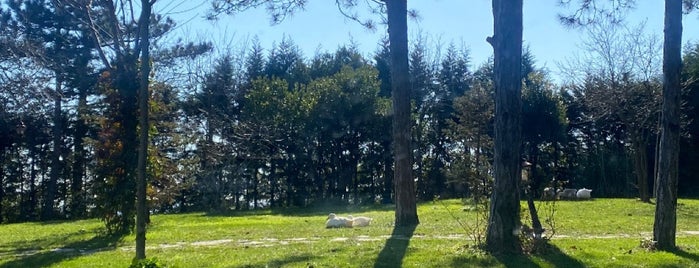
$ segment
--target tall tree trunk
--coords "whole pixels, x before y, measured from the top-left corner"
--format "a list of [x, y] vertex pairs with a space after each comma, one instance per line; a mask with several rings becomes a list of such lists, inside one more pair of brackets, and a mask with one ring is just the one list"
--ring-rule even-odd
[[639, 197], [642, 202], [650, 203], [650, 194], [648, 182], [648, 155], [646, 145], [647, 147], [647, 138], [645, 138], [644, 130], [636, 130], [634, 136], [636, 136], [632, 138], [632, 143], [634, 150], [633, 160], [634, 164], [634, 169], [636, 174], [637, 180], [637, 185], [639, 193]]
[[49, 179], [46, 183], [44, 190], [41, 217], [42, 220], [49, 220], [54, 218], [54, 206], [58, 180], [61, 174], [62, 166], [60, 161], [62, 146], [62, 133], [63, 129], [62, 118], [62, 81], [57, 71], [56, 73], [56, 84], [54, 100], [54, 111], [53, 118], [54, 122], [53, 129], [53, 150], [51, 156], [51, 169]]
[[85, 203], [83, 187], [83, 178], [85, 171], [85, 152], [83, 140], [87, 134], [87, 128], [84, 117], [87, 116], [87, 88], [84, 87], [80, 89], [78, 104], [78, 119], [75, 126], [74, 143], [75, 158], [73, 164], [71, 187], [71, 196], [70, 211], [73, 218], [80, 218], [84, 216], [86, 207]]
[[388, 204], [393, 202], [392, 194], [393, 190], [393, 172], [392, 165], [390, 165], [391, 161], [391, 141], [387, 139], [381, 143], [384, 150], [384, 155], [383, 160], [384, 158], [383, 164], [384, 163], [382, 172], [383, 174], [382, 202], [382, 204]]
[[657, 126], [658, 131], [656, 134], [656, 140], [654, 156], [653, 182], [653, 197], [657, 199], [657, 191], [659, 183], [658, 184], [659, 176], [659, 169], [660, 149], [659, 151], [661, 139], [660, 130], [662, 128], [661, 124], [662, 120], [662, 113], [658, 115]]
[[676, 227], [677, 189], [679, 154], [680, 108], [680, 84], [681, 66], [682, 14], [682, 0], [665, 0], [663, 71], [664, 75], [663, 84], [663, 98], [660, 152], [656, 206], [653, 236], [658, 248], [664, 250], [673, 250], [676, 245]]
[[[4, 176], [5, 178], [4, 171], [4, 163], [0, 162], [0, 224], [4, 222], [3, 215], [3, 209], [4, 191]], [[0, 150], [0, 156], [3, 156], [0, 159], [5, 159], [5, 150], [3, 147], [1, 152]]]
[[150, 39], [149, 31], [151, 11], [152, 5], [151, 0], [141, 0], [142, 11], [139, 19], [140, 33], [140, 47], [136, 47], [141, 51], [140, 70], [139, 111], [140, 112], [139, 121], [140, 128], [139, 137], [138, 164], [137, 171], [136, 212], [136, 259], [145, 259], [146, 255], [145, 251], [146, 239], [146, 226], [148, 214], [146, 199], [146, 186], [147, 188], [146, 169], [148, 144], [149, 116], [148, 116], [150, 60], [149, 48], [150, 46]]
[[28, 215], [26, 215], [27, 220], [32, 220], [36, 219], [36, 215], [35, 210], [37, 206], [37, 200], [36, 179], [37, 175], [36, 174], [36, 152], [34, 148], [30, 148], [30, 159], [34, 159], [31, 161], [30, 170], [29, 195], [29, 202]]
[[493, 0], [494, 35], [486, 40], [494, 47], [494, 81], [496, 94], [495, 99], [494, 182], [486, 239], [487, 248], [494, 252], [521, 252], [521, 247], [519, 238], [520, 222], [519, 184], [521, 177], [520, 155], [521, 147], [521, 86], [522, 34], [523, 4], [522, 0]]
[[120, 56], [117, 78], [116, 79], [116, 87], [121, 93], [120, 120], [123, 126], [121, 135], [122, 141], [121, 163], [123, 166], [123, 174], [115, 186], [114, 192], [118, 194], [120, 199], [124, 201], [116, 207], [121, 210], [119, 232], [129, 232], [134, 226], [134, 219], [136, 188], [136, 173], [138, 160], [137, 145], [138, 140], [137, 129], [138, 117], [136, 112], [138, 108], [137, 92], [139, 87], [137, 78], [138, 74], [136, 67], [137, 62], [133, 55], [128, 54]]
[[524, 167], [526, 172], [522, 172], [527, 175], [526, 181], [528, 182], [527, 189], [527, 204], [532, 222], [532, 227], [534, 234], [537, 239], [541, 238], [544, 230], [540, 221], [534, 200], [535, 195], [539, 194], [539, 189], [541, 184], [541, 180], [539, 176], [537, 168], [539, 155], [538, 148], [537, 144], [532, 144], [530, 151], [529, 161], [531, 161], [530, 167]]
[[395, 226], [409, 226], [419, 224], [416, 206], [416, 196], [412, 172], [412, 166], [413, 162], [411, 149], [410, 90], [408, 55], [407, 8], [407, 0], [392, 0], [386, 2], [388, 21], [389, 42], [391, 58], [391, 71], [393, 106], [393, 135], [395, 170], [394, 179], [396, 195]]
[[270, 160], [270, 170], [268, 178], [269, 178], [270, 182], [270, 196], [269, 200], [270, 208], [273, 208], [278, 205], [275, 201], [275, 197], [277, 185], [277, 171], [276, 173], [277, 165], [278, 160], [277, 162], [273, 157]]

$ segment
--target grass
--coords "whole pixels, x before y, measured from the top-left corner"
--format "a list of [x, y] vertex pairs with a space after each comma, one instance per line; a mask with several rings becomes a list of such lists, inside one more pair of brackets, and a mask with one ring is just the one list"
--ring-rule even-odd
[[[557, 202], [556, 233], [550, 247], [538, 254], [518, 256], [493, 256], [474, 249], [467, 233], [462, 226], [472, 226], [475, 212], [465, 209], [460, 200], [448, 200], [422, 203], [418, 207], [421, 224], [414, 228], [392, 228], [393, 212], [390, 206], [273, 210], [219, 214], [195, 213], [168, 215], [154, 215], [148, 230], [147, 255], [158, 259], [170, 267], [432, 267], [699, 267], [699, 234], [687, 231], [699, 231], [699, 200], [681, 199], [678, 208], [678, 250], [671, 252], [650, 251], [640, 246], [642, 239], [651, 238], [655, 205], [642, 203], [631, 199], [597, 199], [592, 201], [568, 202]], [[134, 255], [134, 236], [116, 237], [105, 236], [102, 222], [95, 220], [83, 220], [0, 225], [0, 267], [127, 267]], [[351, 229], [324, 229], [324, 222], [328, 212], [368, 216], [375, 218], [371, 226]]]

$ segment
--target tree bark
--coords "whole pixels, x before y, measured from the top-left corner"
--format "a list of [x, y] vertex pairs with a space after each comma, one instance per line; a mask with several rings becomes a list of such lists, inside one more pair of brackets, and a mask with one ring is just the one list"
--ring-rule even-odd
[[679, 154], [680, 108], [680, 80], [682, 59], [681, 54], [682, 26], [682, 0], [665, 0], [663, 71], [664, 75], [663, 82], [663, 97], [660, 150], [659, 157], [659, 166], [655, 218], [653, 232], [653, 238], [657, 243], [657, 248], [663, 250], [673, 250], [676, 246], [676, 227], [677, 189]]
[[[3, 214], [3, 209], [4, 191], [4, 164], [0, 162], [0, 224], [4, 223]], [[5, 159], [5, 150], [3, 147], [1, 152], [0, 150], [0, 157], [2, 157], [2, 159]]]
[[522, 252], [519, 238], [520, 220], [519, 185], [521, 178], [520, 153], [521, 149], [521, 82], [522, 38], [523, 0], [493, 0], [494, 35], [486, 40], [494, 47], [494, 81], [496, 94], [495, 99], [494, 180], [495, 178], [486, 237], [486, 246], [490, 252], [500, 252], [513, 253]]
[[534, 145], [530, 149], [530, 156], [531, 166], [525, 169], [527, 171], [524, 172], [527, 176], [526, 180], [528, 184], [527, 186], [527, 204], [532, 222], [532, 228], [536, 239], [541, 239], [544, 229], [540, 221], [534, 200], [535, 195], [537, 195], [540, 187], [541, 181], [538, 174], [537, 170], [538, 158], [538, 146]]
[[390, 164], [391, 160], [391, 143], [389, 139], [387, 139], [382, 143], [382, 147], [386, 149], [385, 150], [383, 158], [384, 159], [383, 163], [384, 163], [382, 172], [383, 174], [382, 202], [382, 204], [389, 204], [394, 201], [392, 197], [393, 189], [393, 177], [394, 175], [393, 170]]
[[83, 139], [87, 136], [87, 126], [84, 118], [87, 114], [88, 110], [87, 105], [87, 88], [85, 87], [80, 88], [78, 104], [78, 119], [75, 126], [74, 143], [74, 147], [75, 159], [73, 163], [72, 179], [71, 184], [71, 197], [70, 210], [72, 218], [81, 218], [84, 216], [86, 208], [83, 186], [83, 177], [85, 173], [85, 151]]
[[411, 149], [410, 89], [408, 55], [407, 8], [407, 0], [391, 0], [386, 2], [388, 21], [389, 44], [391, 57], [391, 72], [393, 107], [393, 126], [394, 158], [395, 166], [394, 181], [396, 196], [395, 226], [409, 226], [419, 224], [416, 206], [415, 188], [412, 173], [412, 166], [413, 162]]
[[41, 217], [42, 220], [49, 220], [54, 218], [55, 195], [57, 190], [57, 183], [61, 173], [61, 168], [62, 166], [60, 161], [62, 146], [62, 132], [63, 128], [62, 121], [62, 79], [60, 78], [61, 74], [56, 71], [56, 84], [54, 100], [54, 121], [52, 137], [53, 143], [53, 150], [51, 156], [51, 169], [49, 179], [46, 183], [44, 190]]
[[151, 0], [142, 0], [141, 3], [142, 8], [139, 20], [140, 39], [140, 43], [137, 47], [141, 54], [140, 71], [139, 110], [139, 123], [140, 127], [139, 132], [139, 148], [138, 153], [136, 199], [136, 259], [146, 259], [145, 249], [146, 241], [146, 226], [148, 214], [146, 199], [146, 189], [147, 185], [146, 174], [146, 170], [148, 143], [148, 132], [149, 128], [148, 115], [150, 60], [149, 48], [150, 44], [149, 35], [150, 18], [152, 5]]
[[632, 139], [632, 146], [635, 152], [633, 156], [634, 168], [636, 174], [637, 180], [637, 185], [639, 193], [639, 197], [641, 201], [646, 203], [650, 203], [650, 194], [648, 182], [648, 154], [646, 148], [647, 144], [647, 140], [646, 135], [643, 130], [636, 130], [633, 138]]

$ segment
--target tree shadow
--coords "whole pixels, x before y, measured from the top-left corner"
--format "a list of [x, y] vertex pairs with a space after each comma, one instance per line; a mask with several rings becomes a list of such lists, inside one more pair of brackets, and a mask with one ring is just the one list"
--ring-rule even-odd
[[89, 255], [98, 252], [116, 249], [117, 244], [125, 235], [116, 235], [98, 234], [88, 240], [84, 240], [62, 245], [61, 247], [52, 249], [37, 249], [19, 248], [13, 252], [8, 252], [5, 254], [17, 256], [15, 260], [0, 264], [0, 268], [11, 267], [47, 267], [52, 265], [77, 256]]
[[407, 251], [409, 243], [417, 226], [416, 224], [411, 226], [401, 227], [394, 227], [391, 236], [387, 241], [377, 258], [374, 264], [374, 267], [400, 267]]
[[536, 245], [536, 252], [529, 254], [506, 254], [502, 253], [490, 254], [480, 251], [479, 254], [470, 254], [453, 258], [450, 265], [452, 267], [495, 267], [499, 266], [512, 267], [539, 267], [543, 266], [552, 267], [581, 268], [586, 267], [583, 263], [576, 259], [569, 256], [563, 252], [556, 246], [545, 241], [540, 241], [541, 244]]
[[699, 254], [691, 253], [684, 250], [680, 248], [676, 248], [676, 249], [669, 251], [671, 253], [679, 257], [690, 260], [696, 263], [699, 263]]
[[677, 211], [678, 217], [692, 218], [693, 219], [699, 218], [699, 213], [695, 207], [684, 204], [686, 203], [678, 202], [677, 207]]
[[[499, 263], [507, 267], [517, 267], [515, 268], [524, 267], [540, 267], [536, 263], [532, 261], [530, 256], [525, 255], [521, 254], [496, 254], [492, 256], [495, 257]], [[565, 266], [554, 266], [557, 267], [567, 267]]]
[[280, 259], [275, 259], [263, 264], [250, 264], [238, 266], [234, 266], [237, 268], [254, 268], [261, 267], [259, 268], [268, 267], [286, 267], [293, 264], [306, 262], [307, 266], [309, 266], [311, 261], [316, 257], [310, 254], [306, 253], [305, 254], [288, 256]]
[[534, 255], [540, 258], [556, 267], [581, 268], [586, 267], [581, 261], [572, 257], [568, 255], [555, 245], [552, 244], [547, 241], [543, 241], [541, 253]]

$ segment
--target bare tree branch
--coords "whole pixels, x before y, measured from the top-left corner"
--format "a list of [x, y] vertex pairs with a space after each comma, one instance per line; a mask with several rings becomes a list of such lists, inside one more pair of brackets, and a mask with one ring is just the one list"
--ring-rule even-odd
[[636, 0], [559, 0], [559, 5], [568, 9], [572, 5], [576, 8], [571, 13], [565, 14], [558, 13], [559, 21], [564, 25], [573, 28], [586, 26], [604, 21], [609, 21], [613, 23], [619, 23], [623, 21], [628, 10], [635, 8]]
[[207, 18], [214, 21], [220, 14], [232, 15], [252, 9], [259, 8], [257, 7], [265, 6], [271, 16], [272, 23], [277, 24], [281, 22], [289, 16], [290, 16], [298, 9], [303, 10], [308, 0], [212, 0], [212, 8], [209, 14], [207, 14]]

